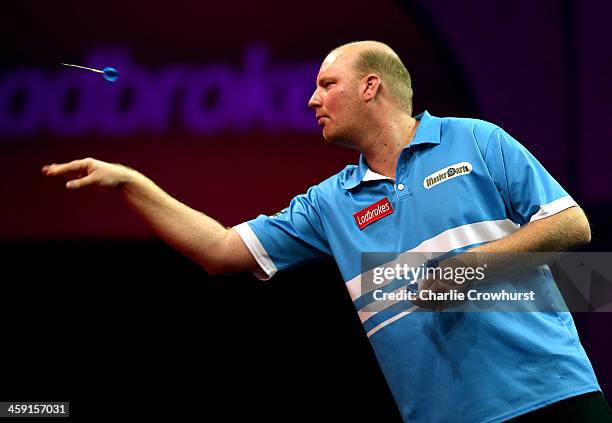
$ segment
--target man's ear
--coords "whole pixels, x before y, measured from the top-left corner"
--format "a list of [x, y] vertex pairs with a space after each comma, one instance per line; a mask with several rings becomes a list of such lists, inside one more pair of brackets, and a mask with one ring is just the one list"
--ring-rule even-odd
[[381, 85], [381, 80], [379, 76], [375, 74], [368, 74], [362, 79], [363, 83], [363, 88], [362, 95], [365, 102], [368, 102], [374, 99], [379, 92]]

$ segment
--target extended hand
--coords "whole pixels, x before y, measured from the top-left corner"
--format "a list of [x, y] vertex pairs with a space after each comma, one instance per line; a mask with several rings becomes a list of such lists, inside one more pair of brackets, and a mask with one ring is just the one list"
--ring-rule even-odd
[[75, 160], [68, 163], [45, 165], [42, 169], [42, 173], [46, 176], [65, 176], [68, 181], [66, 184], [66, 189], [78, 189], [91, 186], [106, 190], [112, 190], [116, 189], [128, 181], [134, 170], [119, 164], [113, 164], [90, 158], [86, 158], [79, 160]]

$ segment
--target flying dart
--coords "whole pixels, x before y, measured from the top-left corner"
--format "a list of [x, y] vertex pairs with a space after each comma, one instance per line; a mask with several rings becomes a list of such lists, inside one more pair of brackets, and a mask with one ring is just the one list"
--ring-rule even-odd
[[113, 82], [118, 79], [119, 73], [116, 68], [110, 67], [106, 67], [101, 70], [82, 66], [71, 64], [61, 63], [61, 65], [78, 68], [88, 70], [94, 72], [103, 74], [104, 79], [108, 81]]

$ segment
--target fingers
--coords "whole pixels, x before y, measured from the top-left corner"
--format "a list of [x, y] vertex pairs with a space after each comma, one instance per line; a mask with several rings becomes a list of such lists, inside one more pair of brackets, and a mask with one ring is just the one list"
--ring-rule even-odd
[[90, 158], [85, 158], [87, 159], [75, 160], [68, 163], [45, 165], [42, 169], [42, 173], [47, 176], [55, 176], [64, 174], [69, 172], [74, 173], [81, 173], [86, 174], [89, 168], [93, 161], [94, 160]]
[[56, 163], [54, 163], [50, 165], [44, 165], [42, 169], [42, 173], [46, 175], [49, 170], [51, 167], [56, 165]]
[[436, 280], [432, 279], [424, 279], [422, 282], [422, 286], [419, 288], [422, 290], [427, 290], [431, 289]]
[[[431, 296], [434, 295], [447, 292], [449, 287], [440, 281], [433, 279], [425, 279], [422, 286], [419, 290], [419, 295], [413, 300], [411, 302], [421, 308], [436, 310], [441, 310], [445, 308], [448, 302]], [[421, 292], [425, 293], [425, 298], [420, 298]]]
[[83, 172], [67, 172], [62, 175], [67, 181], [69, 180], [81, 178], [87, 176], [87, 173]]
[[66, 188], [72, 190], [74, 190], [86, 187], [92, 185], [96, 184], [96, 180], [94, 176], [95, 175], [89, 175], [78, 179], [74, 179], [67, 182], [66, 184]]

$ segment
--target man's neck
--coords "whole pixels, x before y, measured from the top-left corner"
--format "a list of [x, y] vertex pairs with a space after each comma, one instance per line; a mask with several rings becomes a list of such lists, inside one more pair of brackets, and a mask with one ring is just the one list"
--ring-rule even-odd
[[404, 118], [395, 122], [392, 121], [380, 126], [376, 132], [372, 135], [367, 145], [362, 152], [371, 170], [382, 175], [395, 179], [395, 175], [398, 158], [405, 146], [412, 142], [418, 126], [420, 122], [410, 116], [408, 119]]

